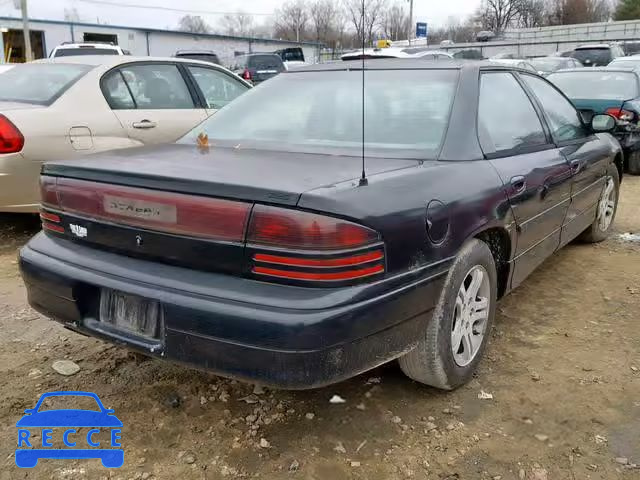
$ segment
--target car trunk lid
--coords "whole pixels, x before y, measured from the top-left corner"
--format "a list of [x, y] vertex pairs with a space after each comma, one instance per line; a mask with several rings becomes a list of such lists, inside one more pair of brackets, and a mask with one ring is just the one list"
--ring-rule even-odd
[[[242, 275], [246, 268], [244, 236], [254, 203], [277, 205], [295, 209], [302, 192], [351, 180], [356, 180], [361, 174], [362, 158], [353, 157], [225, 148], [211, 148], [208, 152], [191, 145], [169, 145], [167, 146], [124, 150], [92, 156], [82, 161], [48, 163], [43, 166], [43, 203], [46, 207], [42, 225], [48, 233], [119, 253], [202, 270], [223, 272]], [[383, 159], [367, 159], [367, 175], [418, 165], [417, 160]], [[47, 188], [52, 182], [55, 186], [55, 197], [52, 201]]]

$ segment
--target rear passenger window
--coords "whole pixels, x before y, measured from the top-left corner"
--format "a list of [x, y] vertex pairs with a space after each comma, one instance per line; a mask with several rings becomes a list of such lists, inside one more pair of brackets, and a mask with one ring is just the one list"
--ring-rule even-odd
[[533, 92], [544, 109], [546, 118], [554, 141], [559, 142], [565, 142], [584, 138], [587, 134], [578, 113], [572, 104], [561, 94], [554, 88], [544, 80], [530, 75], [522, 75], [522, 77]]
[[112, 71], [105, 76], [103, 82], [103, 91], [106, 99], [112, 109], [118, 110], [135, 109], [135, 103], [129, 91], [120, 71]]
[[121, 68], [122, 75], [133, 96], [137, 109], [193, 109], [195, 105], [188, 88], [181, 73], [176, 65], [160, 64], [149, 64], [145, 65], [131, 65]]
[[[516, 149], [526, 149], [532, 147], [544, 145], [548, 143], [540, 120], [529, 98], [511, 73], [487, 73], [481, 75], [478, 122], [485, 154]], [[491, 144], [487, 146], [489, 140]]]

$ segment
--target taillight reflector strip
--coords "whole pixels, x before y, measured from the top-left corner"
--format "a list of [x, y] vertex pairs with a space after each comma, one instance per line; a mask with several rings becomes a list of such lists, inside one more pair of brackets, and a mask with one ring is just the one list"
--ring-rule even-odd
[[250, 203], [131, 187], [65, 178], [55, 178], [43, 176], [41, 180], [42, 201], [44, 205], [52, 206], [63, 211], [127, 226], [138, 227], [161, 232], [222, 241], [242, 242], [251, 207]]
[[282, 265], [287, 266], [316, 267], [320, 268], [325, 267], [342, 267], [359, 265], [379, 260], [381, 260], [384, 256], [382, 251], [373, 251], [360, 254], [356, 254], [348, 257], [320, 259], [318, 258], [310, 258], [294, 257], [268, 254], [256, 253], [253, 259], [258, 262]]
[[57, 215], [52, 213], [46, 212], [42, 211], [44, 212], [40, 212], [40, 219], [48, 221], [58, 223], [60, 222], [60, 217]]
[[52, 231], [58, 233], [65, 233], [64, 227], [47, 222], [43, 222], [42, 224], [42, 228], [46, 230]]
[[256, 274], [295, 280], [324, 281], [330, 281], [351, 280], [366, 277], [384, 272], [384, 265], [377, 265], [375, 266], [353, 270], [334, 272], [306, 272], [276, 269], [259, 266], [255, 266], [252, 271]]

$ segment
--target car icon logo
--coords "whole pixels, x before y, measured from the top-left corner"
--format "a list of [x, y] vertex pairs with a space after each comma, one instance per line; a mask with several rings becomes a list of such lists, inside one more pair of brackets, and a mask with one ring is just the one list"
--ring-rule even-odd
[[[122, 422], [113, 414], [114, 410], [105, 408], [96, 393], [76, 391], [47, 392], [41, 396], [34, 408], [25, 410], [25, 415], [15, 424], [18, 429], [18, 443], [15, 453], [15, 464], [21, 468], [34, 468], [40, 459], [100, 459], [105, 468], [120, 468], [124, 462], [124, 451], [121, 444], [121, 434]], [[96, 402], [97, 409], [43, 409], [43, 402], [52, 397], [62, 397], [65, 404], [68, 396], [71, 401], [80, 397], [88, 397]], [[108, 439], [103, 438], [108, 432]]]

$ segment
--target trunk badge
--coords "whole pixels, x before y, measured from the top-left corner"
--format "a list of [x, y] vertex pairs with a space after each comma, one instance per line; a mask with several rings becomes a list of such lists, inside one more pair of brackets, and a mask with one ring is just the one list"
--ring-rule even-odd
[[141, 235], [136, 235], [136, 244], [139, 248], [140, 247], [144, 244], [143, 239]]
[[70, 224], [70, 229], [72, 233], [76, 236], [80, 238], [83, 238], [87, 237], [88, 231], [86, 227], [78, 226], [80, 225]]

